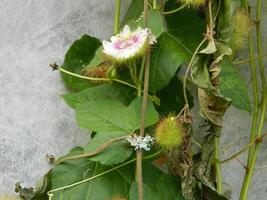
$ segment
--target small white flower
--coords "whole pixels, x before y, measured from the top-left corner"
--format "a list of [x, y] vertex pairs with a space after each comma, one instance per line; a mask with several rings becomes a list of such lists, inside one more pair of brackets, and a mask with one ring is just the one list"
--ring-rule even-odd
[[143, 29], [140, 27], [133, 31], [131, 31], [129, 26], [127, 25], [126, 25], [121, 32], [116, 35], [111, 37], [110, 41], [105, 41], [105, 40], [102, 42], [103, 46], [103, 53], [112, 60], [116, 62], [124, 62], [126, 61], [145, 54], [148, 47], [156, 42], [156, 38], [148, 28]]
[[154, 138], [149, 135], [144, 136], [146, 137], [139, 136], [134, 134], [135, 135], [131, 135], [126, 137], [126, 141], [130, 143], [131, 145], [131, 146], [135, 147], [135, 150], [140, 150], [142, 149], [146, 151], [149, 151], [151, 147], [154, 143]]

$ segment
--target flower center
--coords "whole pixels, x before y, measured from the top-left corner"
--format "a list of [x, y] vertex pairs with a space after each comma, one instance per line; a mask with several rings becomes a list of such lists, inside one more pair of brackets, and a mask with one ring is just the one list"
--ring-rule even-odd
[[132, 36], [131, 36], [127, 38], [123, 38], [120, 40], [114, 43], [114, 47], [118, 49], [124, 49], [128, 48], [137, 43], [138, 43], [139, 39], [140, 38], [136, 35]]

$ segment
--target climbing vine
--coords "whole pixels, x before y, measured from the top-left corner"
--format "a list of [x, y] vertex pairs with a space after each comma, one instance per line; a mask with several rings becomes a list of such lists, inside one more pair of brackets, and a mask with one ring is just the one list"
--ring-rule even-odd
[[[29, 200], [68, 200], [173, 200], [226, 200], [231, 198], [225, 193], [221, 172], [224, 163], [236, 158], [244, 152], [248, 152], [248, 163], [244, 166], [245, 176], [239, 200], [246, 200], [261, 143], [266, 135], [263, 129], [267, 100], [266, 79], [263, 60], [265, 55], [262, 48], [261, 29], [261, 0], [257, 0], [257, 12], [255, 21], [250, 16], [249, 3], [245, 0], [133, 0], [125, 15], [121, 18], [121, 0], [116, 0], [114, 15], [114, 34], [103, 41], [88, 35], [84, 35], [70, 46], [62, 65], [51, 64], [52, 69], [60, 72], [65, 85], [70, 92], [63, 95], [63, 99], [76, 113], [76, 119], [79, 126], [91, 132], [91, 138], [86, 146], [72, 148], [67, 155], [50, 160], [53, 167], [44, 176], [35, 188], [24, 188], [18, 183], [16, 189], [22, 199]], [[251, 113], [252, 123], [250, 143], [235, 154], [224, 160], [220, 159], [220, 139], [223, 127], [223, 117], [230, 105]], [[199, 105], [201, 116], [204, 120], [206, 133], [200, 142], [193, 137], [200, 131], [192, 126], [197, 115], [192, 113], [193, 102]], [[236, 66], [249, 62], [253, 87], [253, 105], [250, 101], [246, 84]], [[236, 60], [239, 51], [248, 45], [250, 57], [244, 61]], [[256, 48], [254, 42], [253, 33], [256, 29]]]

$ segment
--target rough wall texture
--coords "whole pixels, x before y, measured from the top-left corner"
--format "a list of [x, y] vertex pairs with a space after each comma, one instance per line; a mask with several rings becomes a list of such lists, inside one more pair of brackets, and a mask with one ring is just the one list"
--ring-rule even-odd
[[[0, 59], [1, 63], [0, 72], [0, 189], [0, 195], [6, 193], [13, 193], [15, 182], [19, 180], [25, 185], [32, 185], [48, 170], [49, 166], [44, 158], [47, 153], [58, 156], [67, 152], [72, 146], [85, 144], [88, 138], [88, 134], [77, 127], [72, 110], [67, 107], [59, 95], [65, 92], [64, 88], [57, 73], [51, 73], [47, 65], [53, 62], [62, 63], [65, 52], [73, 41], [85, 33], [104, 39], [112, 33], [113, 21], [114, 1], [100, 0], [37, 0], [0, 0]], [[249, 114], [231, 107], [226, 114], [222, 142], [223, 157], [227, 157], [247, 143], [250, 125], [250, 118]], [[232, 189], [233, 199], [237, 199], [244, 172], [239, 162], [235, 160], [224, 165], [223, 168], [225, 187]], [[265, 200], [267, 193], [266, 184], [267, 176], [266, 169], [257, 170], [254, 176], [249, 198], [251, 200]], [[265, 3], [263, 22], [265, 48], [266, 50], [267, 16], [266, 1]], [[259, 162], [259, 166], [267, 161], [267, 146], [265, 142]], [[247, 78], [249, 87], [251, 86], [247, 66], [240, 66], [241, 71]], [[224, 146], [236, 141], [228, 150], [224, 150]], [[242, 53], [240, 58], [246, 58], [246, 53]], [[125, 8], [130, 1], [123, 1]], [[245, 154], [240, 158], [245, 160]], [[198, 108], [194, 107], [196, 114]], [[196, 125], [200, 121], [196, 120]]]

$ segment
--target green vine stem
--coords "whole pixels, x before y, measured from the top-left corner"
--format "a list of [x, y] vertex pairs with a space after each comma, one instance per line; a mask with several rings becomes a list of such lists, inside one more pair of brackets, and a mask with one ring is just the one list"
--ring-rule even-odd
[[136, 86], [124, 81], [117, 79], [111, 78], [113, 79], [107, 78], [101, 78], [89, 77], [77, 74], [69, 71], [61, 67], [57, 68], [62, 72], [69, 75], [79, 78], [88, 80], [93, 81], [114, 81], [130, 87], [136, 89], [137, 89]]
[[[150, 49], [148, 49], [148, 51], [145, 57], [144, 74], [144, 80], [143, 95], [143, 99], [141, 112], [140, 129], [140, 136], [144, 136], [145, 134], [145, 119], [147, 107], [148, 91], [149, 77], [150, 57]], [[142, 158], [143, 154], [142, 150], [137, 150], [136, 153], [136, 174], [138, 189], [138, 198], [139, 200], [143, 200], [143, 189], [142, 170]], [[148, 27], [148, 16], [149, 2], [148, 0], [144, 0], [144, 10], [143, 14], [144, 18], [144, 26], [147, 27]]]
[[262, 58], [266, 56], [267, 56], [267, 53], [263, 53], [265, 54], [258, 55], [258, 56], [247, 59], [234, 61], [233, 63], [239, 65], [239, 64], [243, 64], [250, 63], [252, 61], [254, 61], [260, 58]]
[[153, 0], [153, 8], [152, 6], [153, 10], [155, 10], [157, 9], [157, 0]]
[[114, 21], [114, 34], [118, 33], [120, 28], [120, 14], [121, 0], [116, 0], [116, 7]]
[[[247, 195], [253, 173], [257, 159], [257, 158], [261, 143], [256, 143], [255, 147], [249, 153], [247, 170], [245, 176], [240, 195], [240, 200], [245, 200], [247, 199]], [[265, 77], [264, 66], [262, 57], [260, 57], [259, 59], [258, 57], [260, 73], [262, 90], [261, 100], [260, 111], [259, 123], [257, 131], [257, 137], [261, 136], [264, 123], [265, 114], [266, 110], [267, 99], [266, 82]], [[260, 24], [261, 16], [261, 12], [262, 2], [261, 0], [257, 0], [257, 4], [256, 23], [257, 47], [258, 53], [260, 56], [262, 53], [262, 45], [261, 26], [261, 22]], [[252, 135], [253, 137], [253, 134], [255, 138], [255, 131]]]
[[124, 136], [120, 137], [112, 139], [98, 147], [95, 151], [82, 153], [82, 154], [75, 155], [64, 157], [60, 159], [58, 159], [55, 163], [55, 165], [57, 165], [63, 162], [68, 160], [79, 159], [81, 158], [94, 156], [100, 153], [109, 147], [113, 144], [117, 142], [125, 139], [126, 137], [127, 136]]
[[[221, 166], [220, 162], [217, 162], [219, 159], [220, 146], [219, 148], [220, 140], [220, 136], [215, 135], [214, 140], [214, 157], [215, 163], [216, 179], [216, 183], [217, 191], [220, 195], [222, 192], [222, 181]], [[217, 11], [215, 15], [214, 19], [213, 21], [212, 8], [212, 1], [210, 0], [208, 2], [209, 21], [209, 30], [206, 32], [210, 31], [211, 35], [211, 40], [213, 40], [213, 31], [215, 20], [216, 19], [219, 12], [220, 6], [220, 1], [219, 3]]]
[[136, 62], [134, 61], [130, 61], [126, 64], [130, 67], [129, 68], [130, 73], [133, 83], [137, 86], [138, 83], [137, 78], [137, 71]]
[[[61, 67], [57, 68], [57, 69], [66, 74], [79, 78], [92, 81], [108, 81], [106, 82], [112, 81], [117, 82], [123, 85], [125, 85], [138, 90], [138, 88], [136, 86], [129, 83], [121, 80], [119, 79], [111, 78], [113, 79], [107, 78], [98, 78], [85, 76], [74, 73], [67, 70]], [[154, 97], [155, 96], [147, 94], [152, 99], [150, 100], [154, 101]], [[139, 93], [143, 93], [143, 92], [141, 88], [141, 87], [140, 85], [140, 89]]]
[[267, 133], [265, 133], [255, 139], [247, 145], [238, 151], [238, 152], [226, 159], [219, 161], [221, 164], [225, 163], [235, 158], [247, 150], [254, 145], [258, 143], [261, 143], [264, 137], [267, 136]]
[[[94, 176], [87, 179], [81, 180], [83, 181], [76, 182], [72, 184], [68, 185], [58, 188], [51, 190], [47, 192], [47, 193], [49, 197], [52, 193], [67, 189], [73, 187], [87, 182], [100, 177], [111, 172], [116, 170], [120, 168], [130, 164], [136, 161], [136, 158], [133, 159], [128, 161], [108, 170]], [[154, 158], [160, 155], [161, 153], [161, 151], [159, 151], [155, 153], [150, 155], [143, 158], [143, 160], [146, 160]]]
[[181, 10], [187, 6], [186, 4], [185, 4], [181, 6], [176, 9], [170, 11], [162, 12], [161, 13], [161, 14], [166, 15], [174, 14], [175, 13]]
[[186, 70], [183, 81], [183, 92], [185, 103], [188, 111], [189, 109], [189, 103], [186, 91], [187, 78], [190, 70], [192, 66], [194, 59], [196, 55], [199, 51], [203, 44], [206, 42], [207, 38], [205, 37], [200, 43], [193, 54]]
[[140, 97], [142, 92], [142, 82], [143, 78], [144, 68], [146, 62], [146, 58], [145, 56], [142, 60], [141, 66], [138, 79], [138, 89], [137, 87], [138, 93], [138, 97]]
[[[255, 63], [254, 60], [250, 61], [250, 67], [253, 84], [253, 90], [254, 106], [254, 110], [252, 120], [252, 124], [250, 136], [250, 142], [252, 142], [254, 140], [257, 126], [258, 116], [259, 98], [258, 80], [257, 75], [256, 63]], [[249, 50], [250, 58], [255, 58], [254, 53], [253, 38], [252, 33], [250, 30], [248, 34]], [[253, 150], [252, 146], [249, 150], [247, 162], [247, 166], [251, 162], [251, 158]], [[243, 3], [244, 6], [248, 15], [250, 14], [249, 11], [248, 4], [247, 0], [244, 0]]]
[[214, 155], [215, 165], [216, 175], [217, 191], [218, 193], [222, 193], [222, 181], [221, 170], [221, 166], [220, 162], [216, 162], [219, 160], [219, 145], [220, 137], [216, 136], [215, 135], [214, 142]]

